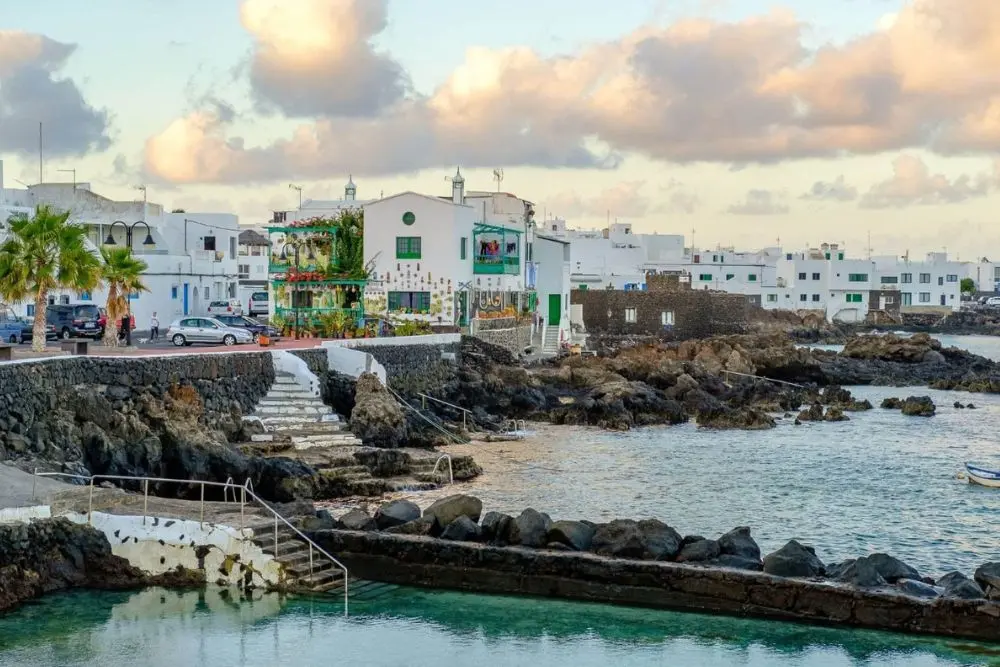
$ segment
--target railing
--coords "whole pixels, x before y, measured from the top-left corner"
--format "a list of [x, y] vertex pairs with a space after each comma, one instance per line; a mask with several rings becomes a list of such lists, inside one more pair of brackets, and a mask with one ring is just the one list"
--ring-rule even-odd
[[745, 377], [768, 381], [774, 383], [805, 389], [806, 387], [803, 385], [756, 375], [738, 372], [726, 370], [722, 370], [723, 375], [733, 375], [741, 377]]
[[454, 478], [453, 473], [452, 460], [451, 456], [447, 454], [444, 454], [438, 458], [432, 471], [432, 475], [436, 475], [438, 471], [438, 467], [442, 460], [446, 460], [448, 464], [449, 480], [449, 485], [454, 485]]
[[518, 439], [523, 439], [526, 432], [526, 421], [522, 419], [522, 420], [511, 419], [504, 422], [503, 434], [507, 435], [511, 435]]
[[454, 409], [461, 411], [463, 423], [463, 431], [468, 432], [467, 419], [467, 415], [472, 415], [471, 411], [440, 399], [421, 393], [416, 394], [421, 397], [422, 405], [422, 409], [426, 409], [426, 401], [430, 400]]
[[499, 256], [475, 255], [473, 265], [474, 273], [483, 274], [509, 274], [516, 275], [520, 273], [520, 256]]
[[469, 440], [446, 429], [440, 424], [436, 423], [432, 420], [420, 410], [411, 405], [405, 400], [394, 390], [386, 384], [386, 389], [403, 408], [412, 412], [431, 426], [458, 444], [467, 444]]
[[345, 616], [348, 612], [348, 569], [338, 560], [328, 553], [276, 511], [254, 492], [251, 480], [248, 478], [243, 485], [237, 485], [229, 479], [223, 483], [201, 480], [182, 480], [166, 478], [108, 475], [96, 475], [88, 476], [57, 472], [40, 472], [35, 468], [32, 481], [32, 500], [36, 501], [36, 477], [59, 477], [85, 480], [89, 481], [88, 515], [88, 525], [92, 525], [93, 510], [94, 482], [99, 479], [108, 480], [142, 482], [143, 490], [143, 526], [148, 515], [148, 488], [150, 482], [189, 485], [197, 484], [200, 488], [200, 526], [204, 528], [205, 494], [205, 486], [222, 487], [225, 499], [229, 488], [233, 489], [235, 503], [235, 490], [240, 489], [240, 529], [241, 535], [245, 525], [245, 510], [248, 496], [273, 516], [274, 559], [278, 559], [278, 543], [279, 521], [293, 531], [309, 547], [309, 573], [313, 576], [313, 550], [317, 551], [343, 572]]

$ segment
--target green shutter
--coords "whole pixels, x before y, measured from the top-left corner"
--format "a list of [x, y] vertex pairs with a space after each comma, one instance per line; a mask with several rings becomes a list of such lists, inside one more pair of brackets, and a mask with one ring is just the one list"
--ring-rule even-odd
[[420, 292], [418, 294], [419, 310], [424, 311], [429, 311], [431, 298], [430, 292]]
[[387, 297], [388, 309], [391, 311], [400, 309], [400, 292], [389, 292]]
[[734, 274], [726, 274], [726, 279], [727, 281], [732, 279], [734, 278]]
[[758, 279], [757, 278], [756, 274], [749, 274], [748, 277], [748, 281], [750, 282], [754, 282]]
[[460, 240], [460, 260], [467, 260], [467, 241], [468, 241], [467, 237], [462, 237]]

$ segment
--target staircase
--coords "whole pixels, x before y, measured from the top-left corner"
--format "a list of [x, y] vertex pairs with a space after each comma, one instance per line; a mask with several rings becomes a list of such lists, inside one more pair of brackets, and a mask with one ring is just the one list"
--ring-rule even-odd
[[555, 355], [559, 353], [560, 337], [559, 339], [560, 330], [558, 326], [549, 326], [545, 328], [542, 346], [542, 352], [545, 354], [550, 354]]
[[310, 562], [310, 545], [300, 539], [293, 530], [283, 523], [279, 522], [277, 532], [277, 544], [275, 544], [275, 529], [273, 521], [249, 526], [254, 532], [253, 542], [259, 546], [264, 553], [274, 556], [275, 560], [282, 565], [290, 580], [291, 587], [298, 591], [317, 593], [324, 593], [335, 590], [343, 592], [344, 571], [317, 550], [313, 548]]
[[256, 442], [272, 441], [276, 435], [289, 436], [296, 449], [343, 445], [361, 445], [360, 441], [347, 430], [345, 425], [321, 399], [308, 389], [301, 386], [293, 375], [278, 373], [272, 387], [257, 406], [251, 418], [260, 419], [268, 433], [253, 437]]

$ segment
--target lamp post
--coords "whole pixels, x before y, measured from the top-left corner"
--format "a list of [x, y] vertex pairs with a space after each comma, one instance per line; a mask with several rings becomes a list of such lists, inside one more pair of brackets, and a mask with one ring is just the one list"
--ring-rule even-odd
[[[283, 245], [279, 257], [280, 260], [287, 261], [289, 253], [287, 249], [292, 248], [293, 267], [298, 270], [299, 264], [300, 251], [303, 246], [308, 249], [307, 259], [312, 260], [316, 259], [311, 246], [307, 241], [296, 240]], [[298, 281], [295, 281], [292, 297], [292, 304], [295, 316], [295, 340], [300, 340], [300, 329], [299, 306], [300, 300], [297, 296], [299, 291], [298, 286]]]
[[[103, 244], [110, 246], [117, 245], [113, 235], [114, 228], [120, 225], [125, 231], [126, 245], [131, 255], [132, 249], [133, 233], [136, 227], [143, 226], [147, 233], [142, 245], [145, 247], [155, 246], [155, 242], [151, 235], [151, 228], [146, 222], [141, 220], [130, 224], [120, 220], [116, 220], [109, 227], [109, 233]], [[126, 296], [127, 308], [127, 314], [130, 326], [126, 330], [126, 345], [131, 345], [131, 293]]]

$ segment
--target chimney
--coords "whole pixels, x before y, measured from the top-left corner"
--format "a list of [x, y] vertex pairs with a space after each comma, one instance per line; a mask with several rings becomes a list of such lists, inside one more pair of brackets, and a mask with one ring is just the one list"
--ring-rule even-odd
[[453, 202], [456, 204], [464, 204], [464, 186], [465, 180], [462, 176], [459, 167], [456, 172], [456, 176], [452, 179], [453, 191]]

